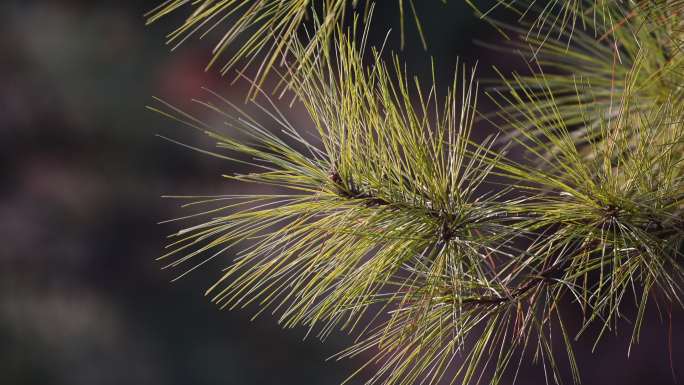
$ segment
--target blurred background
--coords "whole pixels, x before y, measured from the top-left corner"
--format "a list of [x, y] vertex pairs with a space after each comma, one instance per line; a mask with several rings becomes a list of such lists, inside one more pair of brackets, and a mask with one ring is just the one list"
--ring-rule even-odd
[[[187, 215], [177, 201], [159, 198], [165, 194], [219, 195], [238, 189], [219, 176], [234, 171], [234, 166], [163, 141], [156, 134], [172, 137], [194, 145], [210, 145], [195, 133], [144, 109], [154, 95], [184, 106], [204, 85], [241, 104], [248, 86], [203, 70], [209, 58], [210, 38], [206, 43], [193, 40], [171, 54], [163, 38], [178, 22], [173, 17], [147, 28], [142, 15], [159, 1], [3, 0], [0, 4], [0, 288], [0, 384], [83, 385], [118, 384], [260, 384], [338, 384], [363, 361], [324, 361], [352, 340], [342, 334], [323, 344], [313, 338], [302, 341], [306, 330], [281, 330], [270, 315], [250, 321], [253, 311], [220, 312], [202, 295], [233, 257], [228, 253], [176, 283], [169, 283], [180, 271], [163, 270], [155, 258], [162, 254], [166, 235], [178, 229], [174, 224], [158, 225], [161, 220]], [[621, 337], [608, 337], [591, 355], [591, 343], [578, 343], [577, 352], [585, 384], [674, 384], [671, 367], [682, 369], [684, 355], [681, 311], [674, 311], [670, 338], [667, 326], [654, 315], [644, 327], [641, 342], [627, 359], [625, 329]], [[491, 64], [508, 71], [525, 65], [473, 45], [475, 39], [497, 43], [500, 37], [457, 0], [448, 3], [420, 1], [419, 9], [431, 48], [425, 53], [417, 39], [409, 39], [404, 55], [410, 71], [429, 81], [430, 56], [434, 56], [439, 80], [446, 85], [458, 57], [472, 66], [478, 60], [481, 76], [491, 76]], [[389, 26], [398, 31], [398, 10], [395, 1], [384, 1], [376, 11], [373, 41], [379, 42]], [[539, 366], [528, 365], [520, 373], [517, 384], [537, 384], [545, 381]], [[295, 124], [310, 129], [307, 118], [295, 109], [287, 112]], [[390, 47], [398, 47], [398, 33], [391, 34]], [[408, 36], [414, 36], [411, 24], [407, 22]]]

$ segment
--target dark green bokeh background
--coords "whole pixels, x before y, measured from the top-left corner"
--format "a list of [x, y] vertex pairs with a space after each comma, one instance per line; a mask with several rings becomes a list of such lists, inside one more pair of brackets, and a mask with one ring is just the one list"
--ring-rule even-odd
[[[338, 384], [367, 357], [354, 361], [324, 362], [351, 340], [340, 335], [323, 344], [313, 338], [302, 341], [306, 330], [281, 330], [268, 314], [251, 323], [252, 311], [219, 312], [202, 294], [231, 258], [230, 252], [180, 282], [168, 283], [179, 271], [162, 270], [155, 258], [162, 253], [165, 235], [177, 229], [174, 225], [156, 225], [159, 220], [185, 215], [177, 201], [159, 199], [162, 194], [221, 194], [239, 189], [219, 177], [234, 170], [232, 165], [166, 143], [154, 134], [174, 137], [194, 145], [210, 145], [196, 134], [143, 109], [155, 95], [183, 105], [205, 85], [240, 103], [247, 87], [202, 70], [209, 57], [209, 44], [193, 40], [172, 54], [162, 42], [173, 24], [172, 18], [146, 29], [141, 14], [156, 5], [156, 1], [4, 1], [0, 5], [0, 312], [0, 384], [83, 385], [116, 384], [274, 384]], [[435, 56], [439, 82], [447, 83], [459, 55], [469, 65], [479, 60], [482, 74], [493, 64], [512, 70], [514, 61], [472, 45], [473, 38], [498, 43], [501, 38], [457, 0], [445, 4], [420, 0], [420, 7], [431, 49], [426, 54], [414, 37], [403, 54], [410, 70], [429, 82], [430, 55]], [[577, 351], [586, 384], [656, 384], [673, 382], [668, 359], [666, 327], [653, 316], [644, 331], [642, 342], [627, 361], [624, 338], [607, 338], [594, 355], [589, 354], [591, 343], [580, 343]], [[398, 12], [395, 1], [384, 0], [376, 11], [373, 41], [379, 42], [390, 25], [398, 31]], [[673, 342], [673, 367], [682, 367], [681, 312], [674, 313]], [[545, 381], [538, 366], [523, 368], [518, 384], [536, 384]], [[306, 117], [296, 110], [289, 111], [295, 123], [307, 129]], [[392, 33], [389, 47], [397, 47], [398, 33]], [[408, 22], [408, 36], [415, 31]]]

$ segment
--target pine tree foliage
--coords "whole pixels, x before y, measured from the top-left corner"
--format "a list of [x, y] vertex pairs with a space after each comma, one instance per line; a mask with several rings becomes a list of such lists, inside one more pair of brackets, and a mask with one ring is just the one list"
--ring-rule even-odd
[[[210, 67], [225, 58], [227, 49], [237, 46], [237, 52], [232, 54], [221, 67], [221, 73], [226, 74], [246, 58], [246, 63], [241, 66], [242, 71], [255, 61], [259, 62], [256, 77], [258, 86], [267, 77], [275, 65], [283, 61], [289, 48], [297, 38], [297, 34], [309, 19], [314, 20], [311, 40], [305, 58], [312, 54], [312, 48], [328, 41], [336, 27], [342, 21], [349, 6], [354, 9], [363, 8], [366, 13], [375, 0], [325, 0], [321, 1], [299, 0], [168, 0], [147, 13], [147, 23], [151, 24], [184, 8], [190, 7], [192, 11], [179, 27], [168, 35], [167, 43], [172, 44], [176, 47], [195, 34], [205, 37], [216, 29], [225, 30], [213, 49], [212, 58], [208, 65]], [[417, 15], [414, 0], [397, 0], [401, 15], [402, 41], [404, 34], [404, 13], [409, 8], [424, 44], [425, 42]]]
[[[506, 47], [491, 47], [495, 49], [518, 53], [533, 66], [530, 75], [512, 74], [512, 79], [503, 88], [526, 88], [531, 92], [544, 96], [536, 98], [533, 102], [538, 105], [546, 104], [557, 108], [563, 122], [569, 126], [579, 126], [574, 134], [579, 138], [598, 128], [601, 120], [607, 116], [614, 117], [621, 111], [617, 107], [629, 92], [630, 104], [622, 105], [646, 114], [654, 105], [668, 103], [674, 105], [684, 105], [684, 74], [681, 70], [684, 66], [684, 56], [679, 54], [682, 48], [681, 37], [682, 30], [681, 19], [666, 17], [667, 7], [659, 11], [653, 10], [642, 15], [633, 14], [628, 22], [597, 39], [595, 33], [602, 27], [591, 17], [582, 21], [589, 31], [575, 31], [570, 44], [565, 44], [562, 40], [570, 39], [569, 32], [557, 29], [558, 36], [565, 36], [559, 40], [543, 41], [528, 36], [524, 29], [509, 27], [512, 32], [520, 34], [522, 38]], [[612, 19], [617, 19], [622, 13], [617, 10], [609, 9]], [[586, 115], [594, 116], [593, 122], [584, 122]], [[516, 106], [501, 106], [505, 109], [514, 110]], [[527, 126], [524, 130], [534, 130], [534, 126]], [[522, 131], [524, 127], [518, 127], [513, 133]], [[551, 119], [555, 119], [554, 114], [547, 114]], [[650, 23], [653, 19], [657, 20], [656, 24]]]
[[[218, 255], [237, 253], [235, 259], [206, 294], [222, 309], [252, 306], [276, 314], [283, 327], [304, 326], [323, 340], [337, 330], [354, 335], [354, 343], [335, 357], [372, 356], [353, 376], [370, 384], [500, 383], [529, 360], [539, 363], [548, 382], [562, 383], [566, 366], [576, 384], [581, 378], [572, 347], [577, 338], [593, 338], [597, 345], [604, 335], [631, 324], [630, 347], [637, 342], [646, 313], [682, 305], [684, 218], [684, 108], [681, 1], [553, 1], [541, 10], [535, 2], [498, 2], [525, 15], [518, 27], [491, 22], [507, 34], [520, 36], [503, 49], [529, 62], [530, 73], [501, 74], [501, 80], [483, 93], [498, 107], [493, 114], [479, 114], [477, 103], [480, 92], [475, 69], [461, 64], [447, 90], [407, 75], [399, 55], [387, 55], [368, 42], [369, 15], [355, 14], [348, 29], [341, 24], [349, 3], [326, 1], [321, 15], [306, 2], [206, 1], [192, 2], [198, 9], [183, 29], [187, 32], [237, 5], [261, 10], [244, 12], [254, 22], [293, 22], [278, 32], [269, 44], [258, 35], [239, 50], [235, 60], [252, 58], [252, 47], [274, 44], [266, 65], [287, 83], [287, 93], [306, 110], [317, 135], [312, 136], [290, 123], [261, 82], [263, 73], [253, 80], [254, 104], [269, 122], [250, 117], [243, 109], [211, 91], [197, 103], [243, 137], [238, 139], [161, 100], [151, 109], [198, 130], [216, 142], [216, 150], [194, 149], [251, 168], [252, 172], [223, 176], [229, 180], [272, 187], [272, 193], [183, 198], [195, 212], [178, 220], [188, 224], [171, 236], [168, 253], [160, 258], [185, 275]], [[485, 122], [497, 126], [500, 134], [475, 142], [471, 132]], [[305, 14], [314, 18], [314, 33], [296, 36]], [[157, 10], [157, 16], [173, 11], [187, 1], [172, 1]], [[569, 310], [581, 316], [580, 328], [571, 328], [566, 320]], [[279, 13], [284, 3], [302, 6], [297, 13]], [[273, 54], [288, 59], [275, 66]], [[228, 35], [243, 32], [235, 26]]]
[[[536, 40], [538, 47], [549, 41], [571, 42], [576, 32], [581, 31], [591, 31], [594, 38], [602, 40], [628, 24], [634, 24], [634, 19], [647, 17], [653, 20], [657, 19], [664, 20], [680, 19], [678, 15], [684, 11], [684, 3], [680, 0], [551, 0], [543, 2], [535, 0], [496, 0], [494, 5], [487, 10], [480, 12], [485, 16], [499, 8], [505, 8], [514, 12], [519, 16], [519, 22], [527, 25], [526, 38]], [[478, 10], [476, 1], [473, 7]]]

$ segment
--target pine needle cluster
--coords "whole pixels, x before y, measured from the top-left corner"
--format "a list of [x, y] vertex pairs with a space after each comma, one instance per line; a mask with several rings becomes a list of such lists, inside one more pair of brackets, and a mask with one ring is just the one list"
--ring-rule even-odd
[[[341, 25], [349, 2], [325, 0], [319, 9], [305, 1], [204, 1], [193, 2], [195, 13], [174, 36], [181, 36], [233, 12], [242, 12], [220, 45], [219, 53], [249, 24], [263, 27], [237, 53], [226, 68], [243, 59], [251, 63], [259, 49], [272, 45], [253, 85], [252, 102], [268, 121], [252, 118], [243, 109], [211, 91], [198, 104], [220, 117], [241, 139], [231, 137], [178, 108], [159, 100], [154, 110], [198, 130], [216, 142], [217, 150], [196, 150], [250, 167], [250, 173], [223, 175], [229, 180], [272, 187], [277, 193], [187, 197], [195, 213], [177, 220], [192, 222], [172, 235], [168, 253], [160, 258], [185, 275], [214, 257], [239, 249], [236, 258], [206, 294], [221, 308], [240, 308], [255, 305], [276, 315], [284, 327], [304, 326], [323, 340], [337, 330], [355, 335], [354, 343], [336, 357], [373, 356], [356, 374], [369, 384], [499, 383], [530, 359], [541, 364], [547, 382], [561, 382], [565, 365], [576, 383], [581, 379], [572, 346], [577, 338], [594, 338], [597, 344], [605, 333], [616, 331], [632, 313], [630, 347], [636, 342], [647, 310], [682, 305], [684, 218], [684, 106], [681, 1], [553, 1], [540, 10], [534, 2], [500, 1], [498, 5], [524, 14], [519, 27], [491, 22], [506, 34], [519, 36], [504, 50], [520, 54], [531, 66], [528, 74], [501, 74], [501, 80], [481, 93], [474, 68], [461, 64], [446, 90], [408, 75], [398, 54], [387, 55], [368, 43], [367, 25], [374, 9], [353, 15], [349, 28]], [[317, 135], [312, 136], [290, 123], [261, 82], [270, 70], [287, 84], [286, 93], [305, 108]], [[476, 142], [471, 132], [483, 123], [494, 123], [500, 133]], [[497, 113], [479, 114], [476, 101], [483, 93], [497, 105]], [[154, 12], [153, 19], [175, 10], [188, 1], [170, 1]], [[581, 326], [573, 331], [565, 321], [568, 310], [580, 315]], [[314, 33], [297, 34], [306, 15], [314, 19]], [[563, 359], [554, 346], [563, 345]]]
[[[190, 6], [191, 12], [175, 30], [167, 35], [167, 43], [176, 47], [194, 35], [204, 38], [216, 30], [222, 31], [212, 51], [212, 58], [207, 67], [215, 66], [219, 61], [226, 61], [221, 66], [221, 73], [225, 75], [240, 64], [240, 71], [244, 71], [252, 65], [256, 66], [255, 86], [261, 85], [263, 81], [271, 72], [274, 67], [282, 63], [285, 58], [294, 58], [287, 52], [298, 39], [298, 34], [308, 26], [309, 41], [305, 55], [298, 59], [304, 59], [313, 53], [313, 48], [329, 41], [336, 27], [341, 24], [349, 7], [356, 11], [363, 7], [363, 13], [367, 15], [374, 0], [326, 0], [320, 1], [300, 0], [167, 0], [146, 14], [148, 25]], [[413, 0], [396, 0], [400, 9], [402, 45], [404, 37], [404, 17], [407, 5], [416, 24], [424, 46], [426, 44]], [[227, 55], [228, 50], [236, 47], [236, 51]]]

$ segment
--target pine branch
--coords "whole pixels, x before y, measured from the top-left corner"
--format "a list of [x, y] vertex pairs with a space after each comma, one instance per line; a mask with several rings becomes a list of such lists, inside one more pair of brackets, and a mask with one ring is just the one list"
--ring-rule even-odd
[[[198, 103], [227, 120], [228, 126], [249, 138], [248, 142], [223, 135], [199, 119], [163, 102], [156, 110], [217, 140], [217, 151], [197, 150], [226, 160], [248, 164], [255, 172], [226, 176], [229, 180], [274, 186], [285, 193], [198, 198], [191, 205], [219, 205], [182, 219], [197, 221], [173, 235], [169, 253], [160, 258], [176, 268], [211, 253], [209, 258], [194, 263], [183, 275], [228, 250], [242, 249], [220, 280], [206, 292], [224, 309], [257, 304], [278, 314], [283, 327], [306, 326], [324, 339], [337, 329], [356, 334], [356, 342], [337, 357], [349, 357], [372, 351], [374, 370], [366, 384], [438, 384], [443, 378], [469, 383], [487, 376], [492, 385], [531, 352], [556, 383], [561, 376], [552, 345], [558, 327], [575, 383], [580, 379], [572, 348], [572, 337], [560, 313], [561, 304], [570, 301], [585, 318], [576, 338], [594, 324], [601, 329], [596, 343], [623, 318], [624, 297], [633, 294], [637, 309], [630, 344], [636, 343], [651, 294], [657, 293], [666, 303], [682, 305], [684, 223], [683, 218], [684, 104], [679, 80], [683, 69], [678, 20], [643, 2], [577, 0], [569, 3], [551, 2], [530, 28], [557, 32], [536, 36], [523, 30], [526, 43], [519, 46], [536, 67], [531, 76], [514, 75], [488, 94], [499, 108], [495, 120], [502, 134], [527, 156], [524, 162], [509, 160], [495, 137], [476, 144], [472, 140], [478, 93], [474, 72], [460, 67], [445, 97], [438, 98], [437, 84], [413, 86], [396, 54], [388, 64], [379, 51], [365, 47], [367, 29], [355, 36], [361, 17], [354, 17], [350, 33], [323, 21], [310, 40], [290, 39], [278, 53], [287, 56], [282, 74], [295, 100], [306, 108], [318, 136], [309, 140], [287, 120], [255, 79], [253, 85], [260, 99], [253, 103], [281, 129], [273, 132], [215, 93]], [[580, 20], [590, 32], [566, 30]], [[484, 186], [496, 177], [504, 185], [494, 190]], [[668, 11], [678, 10], [676, 2], [666, 2]], [[594, 15], [600, 16], [607, 24], [591, 21]], [[545, 19], [556, 12], [556, 21]]]

